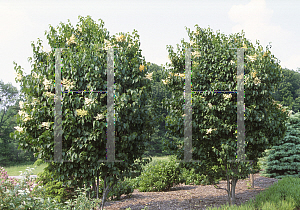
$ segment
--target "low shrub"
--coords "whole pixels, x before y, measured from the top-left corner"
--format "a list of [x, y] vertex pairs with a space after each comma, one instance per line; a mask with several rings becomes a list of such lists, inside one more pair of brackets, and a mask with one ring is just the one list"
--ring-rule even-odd
[[35, 190], [39, 187], [43, 187], [44, 189], [43, 194], [35, 193], [35, 196], [40, 196], [43, 198], [51, 198], [56, 200], [60, 203], [64, 203], [65, 202], [69, 199], [71, 199], [76, 195], [75, 190], [76, 189], [65, 187], [62, 182], [58, 181], [57, 177], [45, 168], [43, 172], [39, 173], [38, 174], [36, 180], [38, 184], [34, 189]]
[[[130, 196], [133, 192], [134, 191], [134, 187], [132, 184], [132, 183], [131, 179], [127, 178], [125, 178], [124, 181], [119, 181], [112, 189], [108, 194], [107, 197], [107, 199], [114, 200], [120, 200], [121, 195], [125, 194], [126, 195]], [[104, 180], [101, 180], [99, 183], [99, 197], [102, 198], [103, 194], [103, 188]]]
[[165, 191], [170, 189], [174, 184], [176, 185], [180, 183], [181, 182], [180, 177], [181, 172], [179, 166], [178, 168], [178, 164], [173, 158], [169, 161], [157, 161], [156, 164], [149, 164], [146, 166], [138, 179], [139, 190], [142, 192], [159, 191]]
[[200, 174], [196, 174], [194, 168], [193, 168], [190, 170], [183, 168], [181, 173], [182, 179], [181, 177], [182, 183], [184, 183], [186, 185], [208, 185], [209, 183], [209, 179], [208, 181], [207, 175]]

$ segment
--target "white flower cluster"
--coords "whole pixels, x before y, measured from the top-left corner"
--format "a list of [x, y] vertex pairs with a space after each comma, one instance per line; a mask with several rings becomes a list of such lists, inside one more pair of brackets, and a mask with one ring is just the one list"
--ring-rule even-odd
[[290, 110], [288, 114], [289, 118], [291, 114], [295, 112], [292, 110]]
[[256, 77], [254, 80], [255, 85], [259, 85], [257, 84], [261, 83], [261, 80]]
[[21, 81], [22, 77], [22, 75], [18, 73], [14, 73], [16, 76], [17, 74], [17, 80], [20, 81]]
[[28, 114], [24, 111], [19, 110], [18, 115], [19, 113], [19, 116], [23, 118], [24, 117], [23, 121], [25, 122], [32, 119]]
[[115, 39], [119, 42], [121, 42], [125, 41], [125, 37], [126, 36], [122, 35], [118, 37]]
[[247, 55], [247, 57], [251, 60], [249, 61], [254, 62], [256, 59], [257, 55], [256, 54], [252, 56]]
[[232, 94], [223, 94], [223, 98], [226, 99], [224, 100], [232, 98]]
[[[23, 195], [27, 193], [28, 195], [30, 193], [29, 189], [25, 189], [27, 190], [18, 190], [18, 195]], [[25, 201], [23, 201], [23, 204], [26, 205]]]
[[251, 75], [254, 79], [254, 81], [255, 85], [256, 85], [260, 83], [261, 83], [260, 79], [256, 77], [257, 72], [255, 71], [250, 73], [252, 74]]
[[77, 27], [79, 32], [82, 32], [82, 28], [79, 26]]
[[152, 78], [153, 72], [152, 73], [148, 73], [145, 78], [145, 79], [154, 80]]
[[76, 109], [77, 115], [78, 115], [82, 117], [88, 114], [89, 113], [85, 110], [80, 109]]
[[41, 102], [36, 98], [33, 98], [33, 102], [30, 104], [33, 106], [37, 105], [37, 104]]
[[211, 109], [212, 108], [212, 104], [210, 103], [208, 103], [209, 108]]
[[47, 129], [51, 128], [50, 127], [50, 122], [43, 122], [40, 126], [40, 128], [45, 127]]
[[105, 39], [104, 40], [104, 46], [105, 50], [109, 50], [108, 49], [113, 47], [115, 46], [111, 44], [111, 42]]
[[50, 98], [51, 98], [55, 96], [55, 94], [50, 92], [45, 92], [42, 94]]
[[68, 81], [68, 80], [64, 78], [62, 81], [62, 83], [68, 91], [69, 90], [73, 88], [74, 88], [74, 82]]
[[33, 71], [32, 75], [34, 78], [38, 78], [38, 75], [34, 72]]
[[174, 76], [178, 76], [182, 78], [186, 77], [185, 76], [185, 74], [181, 73], [177, 73], [175, 74], [174, 75]]
[[[170, 76], [167, 78], [171, 78], [169, 77], [173, 75], [174, 76], [178, 76], [182, 78], [186, 77], [185, 76], [185, 74], [181, 73], [175, 73], [169, 72]], [[161, 81], [165, 84], [168, 84], [169, 82], [169, 80], [165, 79], [167, 80], [163, 80]]]
[[105, 115], [101, 114], [98, 113], [96, 117], [93, 117], [97, 120], [99, 120], [104, 118], [104, 116]]
[[15, 128], [18, 132], [23, 132], [23, 130], [24, 128], [17, 126], [13, 128]]
[[73, 33], [72, 36], [68, 39], [67, 37], [66, 40], [68, 45], [72, 44], [76, 44], [75, 40], [75, 36]]
[[24, 104], [26, 104], [22, 101], [20, 101], [19, 104], [20, 109], [23, 109], [24, 108]]
[[90, 106], [93, 100], [88, 98], [85, 98], [85, 105], [89, 106], [89, 104]]
[[210, 134], [213, 130], [218, 130], [216, 129], [210, 129], [212, 128], [208, 129], [207, 130], [206, 134]]
[[97, 101], [93, 101], [92, 99], [86, 98], [85, 99], [85, 105], [88, 106], [89, 106], [93, 103], [97, 103]]
[[46, 90], [50, 89], [51, 82], [45, 78], [44, 77], [44, 82], [43, 83], [45, 87], [45, 91]]
[[167, 80], [163, 80], [162, 78], [162, 82], [165, 84], [168, 84], [170, 82]]
[[195, 58], [200, 57], [202, 56], [200, 54], [197, 50], [196, 52], [192, 52], [192, 54]]

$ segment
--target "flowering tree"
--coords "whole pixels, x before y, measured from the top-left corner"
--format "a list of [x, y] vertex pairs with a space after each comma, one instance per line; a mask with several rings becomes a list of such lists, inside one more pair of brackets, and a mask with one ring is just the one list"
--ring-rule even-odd
[[[62, 160], [70, 160], [74, 162], [51, 163], [48, 168], [59, 175], [59, 180], [69, 185], [83, 187], [83, 183], [95, 186], [95, 176], [105, 180], [106, 190], [105, 196], [116, 182], [130, 176], [132, 170], [141, 170], [141, 164], [145, 164], [150, 161], [145, 161], [141, 158], [147, 147], [155, 124], [154, 110], [144, 107], [151, 91], [151, 74], [146, 74], [147, 65], [141, 55], [138, 31], [132, 32], [132, 36], [128, 33], [110, 37], [102, 20], [97, 24], [89, 17], [85, 18], [81, 17], [76, 29], [70, 24], [62, 24], [56, 30], [50, 25], [50, 31], [46, 32], [49, 45], [53, 48], [66, 48], [70, 49], [62, 52], [62, 91], [96, 90], [100, 93], [72, 92], [62, 93]], [[46, 160], [53, 160], [54, 154], [53, 150], [54, 138], [53, 132], [54, 116], [53, 112], [55, 91], [54, 87], [55, 69], [55, 55], [53, 51], [43, 52], [40, 39], [36, 46], [32, 43], [34, 58], [30, 58], [33, 68], [29, 76], [24, 77], [20, 66], [15, 65], [15, 69], [18, 75], [16, 80], [21, 82], [22, 90], [26, 97], [26, 102], [20, 104], [21, 111], [18, 116], [19, 125], [11, 136], [19, 140], [20, 147], [27, 150], [34, 151], [37, 157]], [[122, 162], [97, 162], [105, 159], [107, 138], [106, 133], [107, 93], [99, 91], [106, 91], [107, 50], [112, 47], [119, 47], [114, 50], [115, 74], [115, 137], [116, 141], [115, 148], [115, 160], [125, 160]]]
[[[220, 176], [226, 172], [227, 182], [227, 190], [229, 203], [235, 204], [235, 187], [237, 180], [246, 178], [250, 172], [249, 162], [229, 162], [236, 159], [237, 139], [236, 123], [237, 119], [236, 108], [237, 94], [214, 92], [214, 90], [225, 91], [236, 91], [236, 73], [237, 65], [236, 50], [229, 48], [252, 48], [245, 51], [244, 61], [245, 65], [245, 130], [246, 134], [245, 141], [245, 148], [246, 160], [253, 160], [256, 167], [258, 157], [262, 156], [265, 149], [269, 148], [283, 138], [286, 131], [285, 122], [287, 118], [287, 110], [273, 100], [271, 96], [272, 91], [281, 78], [280, 73], [281, 68], [268, 49], [265, 53], [260, 45], [255, 49], [253, 45], [242, 36], [235, 34], [227, 37], [223, 34], [214, 35], [210, 29], [204, 30], [196, 25], [196, 31], [188, 32], [191, 42], [187, 43], [182, 40], [182, 47], [194, 49], [192, 53], [192, 91], [203, 91], [208, 90], [212, 92], [192, 93], [192, 148], [193, 160], [200, 160], [202, 163], [181, 163], [181, 166], [194, 167], [197, 172], [206, 172], [213, 182], [213, 176]], [[184, 138], [184, 121], [183, 108], [184, 100], [183, 89], [185, 74], [185, 53], [177, 44], [178, 52], [174, 53], [172, 46], [168, 46], [169, 56], [172, 67], [167, 79], [162, 81], [173, 94], [172, 99], [163, 101], [164, 105], [170, 110], [170, 114], [166, 117], [166, 126], [171, 133], [180, 137]], [[178, 159], [183, 160], [184, 148], [183, 141], [169, 143], [169, 148], [177, 154]]]

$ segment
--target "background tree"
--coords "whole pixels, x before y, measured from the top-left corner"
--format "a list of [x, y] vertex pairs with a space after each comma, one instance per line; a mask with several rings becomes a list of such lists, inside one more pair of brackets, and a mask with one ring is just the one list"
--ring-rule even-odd
[[9, 134], [15, 130], [14, 127], [17, 125], [16, 120], [14, 117], [20, 109], [19, 108], [19, 102], [23, 100], [19, 95], [18, 90], [10, 84], [5, 84], [1, 79], [0, 84], [0, 96], [1, 100], [0, 102], [1, 106], [0, 117], [0, 165], [6, 167], [18, 164], [28, 163], [28, 161], [34, 162], [35, 160], [32, 152], [28, 152], [18, 149], [17, 141], [10, 138]]
[[[271, 94], [273, 95], [275, 100], [280, 102], [283, 106], [287, 106], [289, 110], [293, 110], [296, 113], [300, 111], [300, 85], [298, 81], [299, 81], [300, 77], [300, 73], [297, 71], [291, 70], [286, 68], [281, 70], [283, 75], [282, 79], [283, 80], [278, 83], [278, 89]], [[298, 70], [300, 70], [299, 67]]]
[[[167, 129], [173, 134], [181, 138], [180, 144], [175, 146], [171, 144], [179, 160], [183, 160], [184, 149], [183, 145], [184, 129], [183, 107], [184, 101], [183, 95], [185, 56], [183, 47], [193, 47], [199, 49], [193, 50], [192, 57], [193, 61], [192, 70], [192, 90], [231, 90], [236, 89], [236, 76], [237, 62], [236, 51], [228, 48], [252, 48], [245, 51], [244, 61], [245, 65], [245, 129], [246, 133], [245, 142], [245, 148], [246, 160], [253, 160], [256, 167], [258, 158], [262, 156], [263, 151], [279, 142], [286, 132], [285, 122], [287, 118], [287, 111], [274, 101], [271, 94], [276, 89], [281, 77], [280, 72], [281, 68], [276, 59], [271, 53], [268, 46], [265, 53], [257, 40], [257, 48], [242, 35], [234, 34], [228, 37], [218, 32], [215, 36], [210, 29], [202, 29], [196, 25], [196, 30], [188, 33], [191, 41], [190, 45], [182, 40], [181, 50], [178, 44], [176, 54], [171, 46], [167, 47], [171, 61], [170, 65], [172, 74], [164, 82], [169, 90], [173, 93], [171, 101], [164, 101], [164, 105], [173, 111], [166, 118]], [[249, 164], [244, 162], [230, 164], [229, 160], [235, 160], [237, 147], [236, 124], [237, 120], [236, 109], [237, 94], [226, 94], [205, 92], [203, 93], [193, 93], [192, 99], [193, 129], [193, 160], [201, 160], [201, 163], [180, 163], [182, 167], [190, 168], [194, 167], [196, 172], [207, 174], [211, 177], [226, 174], [227, 180], [227, 189], [229, 204], [235, 204], [235, 186], [238, 180], [246, 178], [251, 172]], [[218, 168], [214, 172], [212, 168], [217, 164]]]
[[[63, 115], [62, 124], [63, 133], [62, 160], [73, 160], [73, 162], [55, 163], [50, 163], [47, 169], [58, 176], [60, 181], [67, 185], [83, 187], [84, 182], [88, 189], [91, 184], [95, 188], [95, 179], [100, 176], [104, 183], [104, 203], [106, 193], [115, 185], [118, 180], [124, 181], [124, 177], [130, 177], [133, 170], [142, 170], [141, 165], [150, 162], [141, 159], [149, 144], [150, 136], [153, 132], [157, 114], [153, 108], [150, 113], [146, 105], [151, 95], [151, 75], [147, 74], [147, 65], [141, 54], [139, 36], [135, 30], [132, 35], [123, 33], [110, 37], [107, 29], [103, 28], [104, 24], [101, 19], [98, 25], [90, 17], [84, 18], [79, 16], [80, 20], [76, 29], [70, 23], [66, 24], [60, 23], [56, 30], [50, 25], [50, 31], [46, 32], [49, 45], [53, 48], [70, 48], [62, 53], [62, 80], [63, 86], [62, 91], [71, 90], [107, 90], [106, 80], [107, 56], [107, 51], [99, 48], [120, 47], [114, 51], [115, 81], [116, 88], [115, 93], [115, 159], [125, 161], [109, 163], [105, 162], [99, 163], [98, 160], [105, 160], [106, 152], [106, 123], [105, 116], [107, 112], [107, 94], [89, 93], [79, 93], [71, 92], [62, 94], [62, 111]], [[41, 40], [37, 41], [37, 46], [32, 43], [34, 57], [30, 59], [33, 68], [29, 77], [22, 77], [23, 73], [20, 66], [15, 66], [26, 100], [23, 111], [17, 118], [19, 126], [18, 130], [11, 134], [12, 138], [19, 139], [19, 147], [35, 152], [37, 157], [46, 160], [53, 160], [54, 138], [53, 134], [54, 114], [53, 110], [54, 106], [55, 56], [54, 50], [47, 53], [42, 51]]]
[[287, 131], [285, 136], [279, 144], [275, 145], [269, 150], [265, 152], [267, 155], [259, 160], [262, 162], [262, 168], [265, 170], [260, 173], [264, 176], [279, 179], [286, 177], [284, 176], [300, 177], [300, 113], [298, 113], [291, 115], [287, 124]]
[[145, 154], [147, 155], [154, 156], [159, 156], [170, 155], [171, 153], [167, 151], [165, 146], [167, 141], [171, 141], [169, 140], [176, 137], [173, 136], [169, 137], [167, 133], [167, 129], [165, 127], [165, 123], [164, 119], [168, 113], [169, 112], [165, 109], [167, 108], [162, 107], [162, 100], [171, 97], [171, 94], [161, 82], [163, 78], [163, 76], [162, 76], [164, 68], [153, 63], [151, 63], [148, 68], [148, 73], [153, 73], [152, 76], [153, 80], [151, 81], [152, 83], [152, 105], [157, 111], [160, 118], [159, 122], [155, 128], [155, 132], [151, 136], [151, 142], [150, 149], [147, 150]]

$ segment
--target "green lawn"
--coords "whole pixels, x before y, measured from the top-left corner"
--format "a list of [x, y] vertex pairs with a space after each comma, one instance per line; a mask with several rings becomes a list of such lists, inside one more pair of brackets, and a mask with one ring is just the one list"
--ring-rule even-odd
[[[33, 165], [23, 165], [19, 166], [5, 167], [6, 172], [7, 170], [8, 176], [18, 176], [22, 173], [19, 171], [25, 172], [27, 168], [27, 167], [34, 168], [36, 167], [32, 164]], [[32, 170], [33, 174], [33, 175], [37, 175], [39, 173], [43, 171], [43, 169], [48, 165], [45, 163], [38, 166], [37, 166], [35, 170]]]

